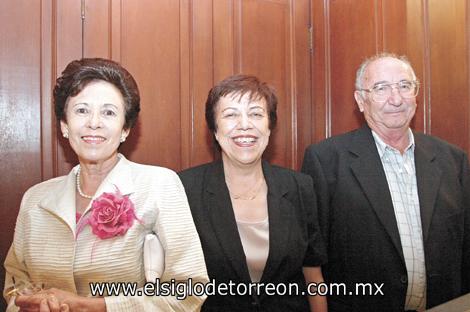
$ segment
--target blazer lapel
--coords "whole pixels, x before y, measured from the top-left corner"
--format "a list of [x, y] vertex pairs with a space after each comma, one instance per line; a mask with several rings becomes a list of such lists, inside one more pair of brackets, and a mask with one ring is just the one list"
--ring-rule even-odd
[[290, 204], [284, 197], [288, 192], [279, 178], [276, 178], [272, 168], [266, 161], [263, 161], [263, 171], [268, 188], [267, 203], [268, 201], [269, 235], [269, 250], [268, 257], [262, 277], [260, 282], [272, 280], [272, 276], [276, 273], [279, 266], [282, 260], [285, 256], [284, 252], [287, 248], [289, 228], [291, 223]]
[[366, 125], [356, 132], [356, 134], [351, 143], [350, 152], [357, 156], [351, 163], [351, 168], [363, 191], [392, 241], [404, 262], [404, 258], [398, 228], [396, 220], [392, 201], [385, 173], [370, 129]]
[[204, 203], [207, 204], [209, 216], [216, 236], [225, 255], [229, 260], [238, 276], [240, 277], [241, 281], [247, 282], [251, 281], [246, 263], [246, 259], [241, 241], [239, 236], [230, 196], [225, 181], [222, 161], [214, 162], [208, 170], [206, 178], [206, 184], [204, 188], [206, 191]]
[[78, 167], [74, 167], [67, 176], [64, 182], [59, 184], [54, 188], [40, 201], [39, 206], [53, 214], [64, 221], [70, 229], [75, 238], [76, 225], [75, 204], [76, 171]]
[[[76, 235], [76, 211], [75, 207], [76, 195], [76, 173], [78, 168], [78, 164], [71, 171], [66, 178], [65, 183], [60, 184], [45, 197], [41, 201], [39, 204], [43, 209], [47, 210], [63, 220], [71, 230], [75, 238]], [[134, 187], [131, 174], [130, 163], [123, 155], [119, 154], [119, 161], [107, 176], [98, 188], [98, 189], [93, 198], [99, 197], [104, 192], [115, 192], [117, 186], [123, 195], [128, 195], [134, 192]], [[86, 209], [84, 213], [87, 213], [91, 208], [92, 200]]]
[[415, 135], [415, 139], [416, 143], [415, 148], [415, 162], [417, 183], [419, 200], [421, 216], [423, 236], [423, 243], [425, 243], [427, 239], [434, 208], [436, 198], [441, 178], [441, 171], [435, 162], [435, 155], [434, 150], [423, 145], [419, 135]]

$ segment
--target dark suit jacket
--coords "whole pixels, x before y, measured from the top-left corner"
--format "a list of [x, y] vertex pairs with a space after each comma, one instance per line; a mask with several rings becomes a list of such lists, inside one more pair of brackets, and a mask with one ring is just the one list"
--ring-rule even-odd
[[[325, 262], [325, 251], [317, 220], [316, 204], [312, 181], [309, 176], [263, 162], [263, 171], [268, 188], [269, 242], [269, 256], [260, 283], [296, 283], [300, 291], [305, 290], [305, 282], [302, 270], [303, 266], [319, 266]], [[251, 282], [241, 241], [239, 235], [229, 194], [224, 177], [223, 165], [220, 161], [185, 170], [179, 174], [185, 187], [195, 224], [201, 240], [209, 277], [219, 283], [243, 283], [247, 284]], [[308, 302], [305, 296], [267, 296], [264, 292], [259, 296], [209, 296], [203, 306], [202, 311], [308, 311]]]
[[[403, 311], [407, 286], [407, 273], [392, 201], [383, 167], [370, 129], [366, 125], [356, 131], [330, 138], [306, 150], [302, 171], [312, 176], [319, 203], [318, 209], [320, 225], [327, 244], [329, 262], [324, 271], [325, 278], [331, 282], [346, 282], [349, 291], [354, 291], [354, 283], [384, 283], [382, 290], [385, 296], [333, 296], [329, 298], [330, 311]], [[469, 291], [470, 263], [470, 190], [468, 160], [463, 151], [439, 139], [415, 132], [415, 158], [417, 182], [422, 224], [427, 284], [427, 307], [431, 307]]]

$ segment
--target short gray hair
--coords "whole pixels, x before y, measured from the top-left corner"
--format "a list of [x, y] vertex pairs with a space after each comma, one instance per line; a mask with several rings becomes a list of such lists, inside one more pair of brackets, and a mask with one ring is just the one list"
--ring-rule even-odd
[[363, 88], [362, 84], [363, 82], [364, 75], [367, 68], [370, 63], [379, 59], [386, 58], [394, 58], [399, 60], [406, 64], [410, 69], [412, 73], [413, 77], [413, 80], [416, 80], [416, 76], [411, 64], [406, 56], [400, 56], [394, 53], [384, 52], [383, 52], [367, 58], [361, 63], [356, 73], [356, 77], [355, 86], [356, 90], [359, 90]]

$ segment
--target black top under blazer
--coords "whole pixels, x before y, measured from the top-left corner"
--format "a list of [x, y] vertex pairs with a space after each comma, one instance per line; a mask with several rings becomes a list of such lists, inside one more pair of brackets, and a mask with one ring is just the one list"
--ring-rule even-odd
[[[300, 291], [306, 290], [302, 267], [319, 266], [326, 262], [325, 250], [317, 221], [316, 200], [313, 190], [312, 180], [309, 176], [290, 170], [270, 165], [263, 160], [263, 171], [268, 189], [269, 250], [268, 259], [260, 283], [296, 283]], [[251, 282], [241, 241], [239, 235], [228, 189], [225, 180], [222, 161], [218, 161], [183, 171], [179, 174], [186, 191], [194, 220], [202, 244], [209, 277], [217, 283], [242, 283], [247, 284]], [[309, 311], [308, 301], [305, 296], [268, 296], [264, 293], [259, 295], [231, 296], [214, 295], [207, 298], [201, 311]]]
[[[323, 272], [326, 280], [330, 282], [346, 283], [349, 287], [346, 296], [333, 296], [328, 298], [329, 311], [403, 311], [408, 281], [405, 263], [392, 201], [383, 167], [370, 128], [365, 126], [357, 130], [330, 138], [306, 149], [302, 171], [313, 176], [318, 202], [319, 221], [326, 241], [329, 261]], [[470, 269], [470, 176], [467, 156], [462, 150], [434, 137], [414, 132], [415, 144], [414, 156], [423, 235], [427, 286], [426, 302], [428, 308], [440, 304], [469, 291]], [[385, 283], [381, 289], [384, 295], [349, 295], [349, 291], [354, 292], [355, 283]]]

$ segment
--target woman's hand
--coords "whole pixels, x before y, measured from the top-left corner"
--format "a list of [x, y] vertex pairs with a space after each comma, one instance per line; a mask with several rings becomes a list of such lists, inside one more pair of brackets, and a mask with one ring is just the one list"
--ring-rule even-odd
[[[303, 267], [303, 271], [305, 279], [307, 285], [311, 283], [315, 283], [317, 285], [324, 283], [323, 274], [322, 276], [321, 266], [315, 267]], [[310, 311], [315, 312], [328, 312], [327, 302], [327, 298], [325, 296], [317, 295], [308, 295], [308, 299], [310, 307]]]
[[[63, 312], [69, 312], [70, 310], [68, 305], [64, 303], [60, 304], [58, 303], [57, 298], [51, 295], [46, 299], [42, 299], [40, 303], [39, 310], [39, 312], [54, 312], [58, 311]], [[24, 309], [20, 309], [21, 312]]]
[[21, 312], [57, 312], [72, 311], [106, 312], [106, 306], [104, 298], [87, 297], [83, 297], [73, 293], [54, 288], [44, 290], [32, 295], [20, 295], [16, 297], [15, 304], [19, 307]]
[[44, 290], [31, 295], [18, 295], [15, 300], [15, 305], [19, 307], [21, 312], [56, 312], [73, 311], [73, 307], [79, 308], [82, 297], [75, 294], [55, 288]]
[[69, 306], [65, 303], [60, 304], [58, 298], [54, 295], [43, 292], [38, 294], [30, 295], [21, 295], [17, 297], [14, 304], [20, 308], [20, 312], [61, 312], [70, 311]]

